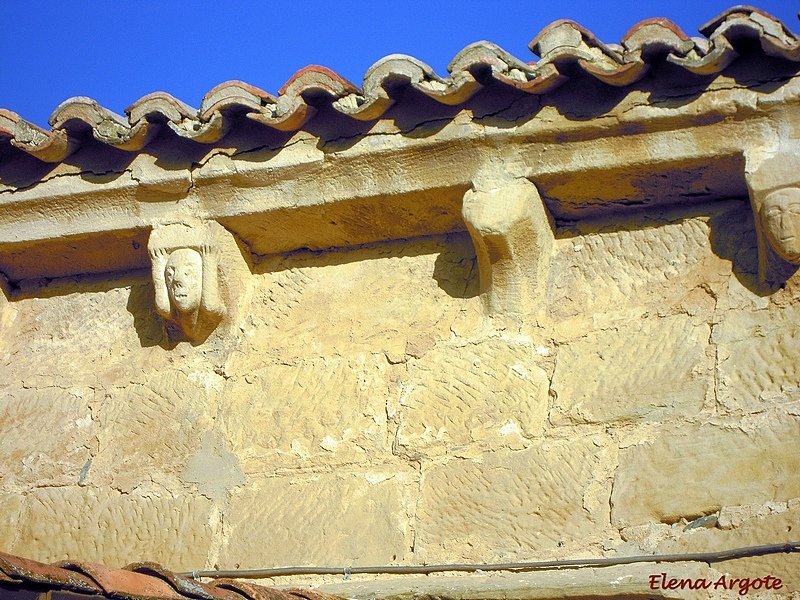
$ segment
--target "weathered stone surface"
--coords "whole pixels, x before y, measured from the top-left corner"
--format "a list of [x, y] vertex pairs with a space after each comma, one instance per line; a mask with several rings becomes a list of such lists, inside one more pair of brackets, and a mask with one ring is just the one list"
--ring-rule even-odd
[[[788, 542], [797, 540], [800, 526], [800, 506], [795, 509], [763, 517], [758, 517], [745, 521], [741, 526], [731, 530], [712, 529], [694, 531], [675, 540], [664, 541], [659, 545], [657, 553], [682, 553], [713, 552], [722, 550]], [[800, 591], [800, 572], [797, 554], [780, 553], [756, 557], [751, 557], [728, 561], [714, 565], [716, 569], [731, 577], [756, 579], [769, 575], [782, 579], [783, 587], [780, 592], [785, 595]]]
[[275, 478], [258, 481], [234, 492], [226, 527], [230, 533], [220, 556], [220, 567], [225, 568], [262, 568], [292, 565], [382, 565], [401, 560], [412, 547], [407, 511], [415, 502], [415, 476], [410, 469], [394, 467], [375, 471]]
[[386, 403], [389, 387], [388, 366], [382, 354], [346, 358], [338, 357], [311, 359], [292, 365], [271, 365], [227, 381], [222, 394], [227, 399], [225, 411], [220, 415], [222, 435], [234, 453], [240, 456], [244, 471], [249, 474], [265, 474], [277, 468], [329, 464], [362, 463], [387, 450]]
[[5, 549], [10, 549], [14, 543], [19, 533], [19, 518], [23, 503], [23, 497], [18, 494], [4, 494], [0, 496], [0, 548]]
[[707, 208], [690, 218], [676, 219], [675, 211], [655, 212], [637, 220], [632, 217], [596, 223], [578, 224], [577, 236], [565, 240], [553, 261], [546, 300], [551, 318], [557, 321], [579, 317], [589, 318], [603, 312], [619, 313], [636, 306], [655, 304], [662, 313], [680, 302], [680, 293], [685, 294], [698, 286], [724, 279], [731, 269], [730, 263], [714, 253], [718, 229], [724, 224], [729, 229], [724, 234], [734, 239], [748, 223], [739, 216], [746, 215], [747, 208], [742, 202], [730, 202]]
[[407, 372], [399, 382], [398, 399], [389, 407], [389, 413], [398, 423], [395, 443], [407, 453], [440, 454], [454, 447], [472, 444], [494, 448], [506, 446], [518, 447], [542, 432], [547, 411], [549, 381], [546, 372], [534, 362], [535, 350], [531, 345], [503, 339], [491, 339], [483, 342], [451, 346], [438, 346], [419, 359], [408, 361]]
[[642, 524], [649, 520], [674, 522], [683, 517], [690, 519], [714, 512], [724, 505], [737, 505], [760, 501], [783, 501], [800, 496], [800, 451], [796, 442], [800, 433], [800, 420], [788, 414], [781, 419], [773, 419], [750, 431], [708, 424], [702, 425], [689, 424], [664, 430], [651, 442], [646, 442], [622, 450], [612, 496], [612, 518], [614, 523], [621, 526]]
[[797, 304], [782, 308], [773, 307], [768, 310], [747, 312], [739, 311], [728, 312], [714, 328], [712, 340], [718, 347], [718, 401], [728, 409], [757, 410], [774, 403], [800, 400], [800, 308]]
[[[246, 341], [230, 369], [250, 371], [272, 362], [285, 362], [312, 355], [383, 353], [396, 362], [404, 360], [406, 344], [422, 335], [429, 336], [432, 341], [449, 338], [451, 322], [459, 317], [466, 296], [473, 296], [474, 256], [467, 234], [451, 238], [435, 238], [370, 246], [348, 252], [330, 252], [322, 256], [305, 254], [279, 261], [268, 259], [259, 268], [270, 271], [259, 284], [243, 327]], [[472, 302], [480, 309], [480, 302], [475, 298]]]
[[[800, 495], [797, 404], [800, 274], [778, 290], [759, 285], [758, 243], [765, 226], [746, 199], [750, 160], [780, 148], [782, 137], [800, 138], [800, 79], [788, 67], [758, 74], [769, 85], [747, 88], [758, 54], [732, 77], [700, 78], [675, 92], [642, 85], [626, 91], [588, 78], [540, 96], [496, 87], [464, 107], [446, 106], [408, 90], [409, 105], [374, 123], [323, 119], [293, 135], [246, 127], [210, 145], [154, 139], [153, 155], [87, 150], [81, 159], [38, 173], [2, 172], [0, 267], [9, 282], [0, 293], [0, 546], [42, 560], [73, 558], [118, 564], [154, 559], [173, 569], [246, 567], [519, 560], [618, 555], [717, 534], [715, 529], [683, 532], [684, 520], [717, 511], [727, 535], [738, 535], [768, 502], [786, 503], [786, 528], [797, 511], [785, 499]], [[203, 218], [227, 229], [218, 275], [227, 313], [203, 344], [179, 343], [163, 333], [146, 246], [151, 230]], [[613, 570], [613, 585], [598, 571], [462, 579], [462, 588], [408, 585], [415, 593], [457, 598], [646, 595], [650, 568]], [[519, 187], [515, 212], [486, 184], [497, 176]], [[494, 282], [511, 283], [484, 311], [487, 262]], [[709, 545], [776, 541], [759, 536], [709, 538]], [[23, 167], [34, 159], [12, 150], [5, 158]], [[528, 200], [540, 195], [542, 211], [532, 216]], [[793, 154], [781, 171], [795, 176]], [[439, 83], [426, 79], [418, 89], [432, 91]], [[762, 191], [770, 193], [774, 177], [766, 174]], [[697, 565], [675, 574], [707, 572]], [[773, 527], [774, 538], [792, 534]]]
[[[423, 470], [422, 495], [418, 511], [416, 547], [419, 558], [430, 563], [449, 561], [479, 562], [513, 558], [522, 559], [582, 539], [608, 522], [607, 500], [611, 485], [603, 480], [604, 461], [597, 439], [578, 439], [571, 442], [550, 442], [522, 451], [501, 450], [484, 454], [480, 460], [455, 459], [441, 465], [433, 465]], [[604, 495], [607, 503], [597, 500]]]
[[199, 365], [195, 368], [176, 369], [153, 375], [147, 384], [130, 384], [123, 389], [114, 389], [93, 407], [94, 417], [98, 423], [99, 451], [88, 473], [88, 482], [97, 485], [111, 485], [126, 492], [145, 482], [154, 481], [171, 487], [178, 485], [178, 475], [188, 464], [201, 445], [203, 433], [211, 428], [219, 408], [218, 400], [223, 380], [206, 366]]
[[[10, 372], [6, 380], [22, 381], [25, 387], [56, 386], [68, 388], [83, 384], [94, 384], [98, 377], [109, 369], [116, 368], [140, 346], [134, 317], [126, 308], [130, 292], [125, 286], [134, 285], [134, 280], [103, 282], [84, 280], [63, 280], [41, 289], [25, 289], [22, 293], [40, 296], [19, 299], [12, 302], [16, 315], [4, 331], [4, 356], [0, 354], [1, 365]], [[37, 360], [28, 360], [29, 356], [36, 356]], [[109, 361], [110, 356], [116, 357], [114, 361]]]
[[707, 396], [713, 389], [713, 355], [708, 345], [710, 330], [707, 324], [696, 324], [686, 315], [636, 320], [611, 329], [592, 333], [558, 350], [552, 388], [556, 396], [550, 420], [556, 424], [577, 423], [605, 423], [619, 421], [654, 421], [697, 413], [702, 407]]
[[124, 494], [105, 488], [71, 488], [40, 488], [25, 496], [17, 540], [9, 550], [16, 554], [47, 562], [69, 559], [99, 562], [114, 566], [122, 566], [146, 557], [176, 571], [202, 568], [206, 563], [211, 542], [210, 501], [200, 496], [174, 495], [164, 489], [148, 488]]
[[97, 425], [92, 419], [90, 405], [93, 395], [93, 390], [86, 388], [61, 389], [56, 387], [46, 387], [41, 389], [22, 389], [0, 395], [0, 487], [7, 491], [23, 489], [32, 485], [78, 485], [81, 468], [97, 449], [96, 441]]

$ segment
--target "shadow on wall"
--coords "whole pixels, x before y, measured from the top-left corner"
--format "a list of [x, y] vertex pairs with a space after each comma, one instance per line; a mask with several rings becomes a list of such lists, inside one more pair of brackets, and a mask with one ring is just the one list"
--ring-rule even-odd
[[782, 286], [798, 268], [787, 264], [780, 280], [768, 285], [759, 282], [758, 265], [758, 246], [753, 213], [748, 198], [715, 201], [700, 204], [671, 207], [645, 207], [613, 212], [602, 218], [584, 219], [571, 223], [557, 223], [556, 239], [565, 239], [577, 236], [656, 228], [669, 224], [697, 218], [706, 220], [710, 231], [709, 241], [712, 252], [718, 257], [731, 262], [733, 274], [746, 289], [761, 297], [769, 296]]
[[239, 247], [243, 257], [254, 275], [260, 275], [301, 268], [314, 268], [334, 266], [372, 260], [430, 255], [437, 255], [432, 276], [442, 290], [452, 298], [471, 298], [479, 295], [475, 249], [467, 232], [458, 232], [449, 234], [368, 244], [354, 247], [313, 251], [309, 250], [293, 252], [289, 254], [267, 256], [254, 260], [246, 245], [240, 243]]
[[126, 308], [134, 319], [134, 327], [142, 347], [148, 347], [159, 346], [166, 350], [173, 348], [166, 335], [161, 317], [156, 312], [154, 306], [154, 293], [153, 284], [149, 277], [145, 280], [132, 285]]

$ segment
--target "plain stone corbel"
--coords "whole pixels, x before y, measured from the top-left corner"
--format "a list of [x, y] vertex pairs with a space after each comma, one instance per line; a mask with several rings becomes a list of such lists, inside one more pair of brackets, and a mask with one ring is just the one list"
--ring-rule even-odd
[[746, 162], [745, 177], [749, 191], [758, 243], [759, 275], [761, 283], [771, 287], [783, 285], [800, 267], [800, 141], [783, 141], [776, 149], [753, 148], [745, 153]]
[[552, 256], [554, 236], [551, 220], [535, 185], [523, 177], [475, 182], [463, 199], [462, 214], [476, 251], [479, 274], [479, 288], [490, 314], [524, 313], [526, 308], [532, 308], [542, 294]]

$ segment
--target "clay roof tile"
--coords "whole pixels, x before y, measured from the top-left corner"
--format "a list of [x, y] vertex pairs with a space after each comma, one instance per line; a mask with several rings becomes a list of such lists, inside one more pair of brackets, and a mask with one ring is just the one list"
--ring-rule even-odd
[[135, 600], [155, 598], [166, 600], [182, 600], [186, 597], [181, 594], [164, 579], [122, 569], [115, 569], [89, 562], [77, 561], [63, 561], [57, 564], [60, 568], [76, 572], [89, 577], [100, 587], [106, 596]]
[[537, 62], [520, 61], [487, 41], [471, 45], [460, 52], [448, 67], [449, 77], [439, 77], [427, 64], [409, 56], [391, 55], [376, 62], [365, 72], [362, 89], [327, 68], [313, 65], [297, 71], [275, 96], [241, 81], [229, 81], [216, 86], [205, 95], [199, 111], [162, 91], [142, 97], [128, 108], [125, 116], [111, 112], [90, 98], [74, 97], [59, 105], [51, 117], [51, 132], [37, 127], [11, 112], [0, 109], [0, 147], [9, 144], [45, 162], [59, 162], [78, 149], [88, 128], [99, 142], [127, 151], [139, 151], [149, 143], [164, 122], [175, 135], [207, 145], [221, 140], [237, 123], [246, 123], [237, 114], [282, 132], [299, 130], [313, 117], [320, 103], [328, 103], [334, 110], [357, 120], [368, 121], [381, 118], [400, 96], [393, 90], [407, 85], [438, 102], [450, 105], [463, 104], [491, 80], [530, 94], [545, 94], [574, 76], [589, 75], [611, 86], [629, 86], [644, 77], [654, 63], [665, 60], [691, 73], [714, 76], [729, 66], [743, 52], [751, 52], [756, 39], [767, 56], [800, 63], [800, 39], [775, 18], [753, 7], [737, 5], [700, 27], [702, 37], [688, 38], [674, 23], [662, 18], [647, 19], [633, 26], [619, 44], [605, 44], [576, 22], [561, 20], [546, 27], [531, 41], [530, 50], [542, 58]]
[[119, 600], [342, 600], [335, 596], [298, 588], [283, 591], [249, 582], [230, 579], [218, 579], [209, 584], [185, 577], [153, 562], [137, 562], [118, 569], [90, 562], [66, 560], [51, 565], [0, 552], [0, 582], [8, 589], [17, 589], [21, 591], [66, 591]]
[[99, 586], [91, 578], [79, 573], [54, 566], [0, 552], [0, 570], [10, 579], [23, 583], [29, 582], [59, 589], [63, 589], [88, 593], [97, 593], [101, 591]]

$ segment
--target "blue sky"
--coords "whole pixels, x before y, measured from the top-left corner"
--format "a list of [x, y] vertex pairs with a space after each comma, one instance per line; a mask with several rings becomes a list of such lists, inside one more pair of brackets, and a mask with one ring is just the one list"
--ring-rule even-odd
[[[448, 63], [462, 47], [479, 40], [490, 40], [522, 60], [535, 60], [526, 45], [547, 24], [562, 17], [577, 21], [606, 43], [617, 43], [637, 21], [652, 17], [668, 17], [690, 35], [697, 35], [698, 27], [734, 4], [729, 0], [559, 0], [518, 1], [436, 0], [399, 2], [350, 0], [306, 1], [207, 1], [141, 0], [132, 2], [60, 0], [0, 0], [0, 105], [43, 127], [58, 103], [74, 95], [90, 96], [118, 114], [147, 92], [166, 91], [197, 108], [205, 92], [225, 80], [240, 79], [274, 94], [295, 71], [309, 64], [323, 64], [359, 85], [367, 68], [383, 56], [394, 53], [409, 54], [431, 65], [443, 77]], [[794, 32], [800, 32], [799, 0], [756, 0], [755, 6], [779, 18]]]

